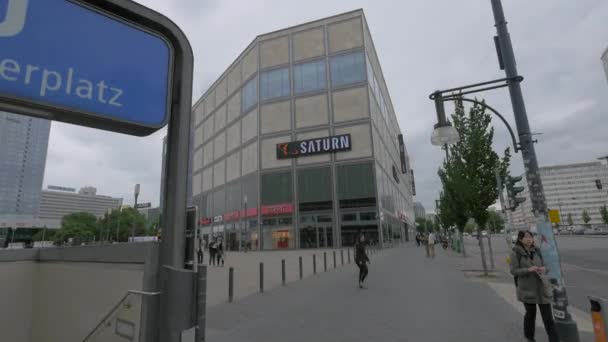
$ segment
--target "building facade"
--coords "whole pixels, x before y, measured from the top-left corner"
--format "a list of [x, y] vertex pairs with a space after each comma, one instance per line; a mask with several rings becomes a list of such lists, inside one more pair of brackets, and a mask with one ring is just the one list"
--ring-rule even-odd
[[424, 207], [422, 203], [420, 202], [414, 202], [414, 215], [415, 219], [420, 218], [425, 218], [426, 216], [426, 212]]
[[20, 216], [33, 218], [37, 217], [44, 174], [50, 129], [50, 121], [48, 120], [7, 113], [0, 111], [0, 216]]
[[[601, 207], [608, 204], [608, 166], [600, 162], [590, 162], [586, 163], [569, 164], [543, 167], [539, 168], [548, 208], [560, 210], [561, 225], [569, 225], [568, 217], [572, 218], [573, 224], [580, 225], [584, 224], [583, 213], [586, 209], [591, 219], [590, 224], [598, 224], [602, 223], [600, 212]], [[507, 215], [515, 229], [529, 228], [535, 225], [535, 219], [533, 214], [526, 181], [520, 182], [525, 190], [519, 196], [527, 198], [511, 215]]]
[[86, 187], [82, 188], [77, 192], [72, 188], [49, 186], [47, 190], [42, 190], [40, 205], [39, 219], [47, 219], [60, 220], [66, 215], [77, 212], [85, 212], [90, 213], [98, 217], [102, 217], [111, 209], [117, 209], [122, 205], [123, 199], [106, 196], [97, 195], [97, 189], [93, 187]]
[[382, 243], [402, 239], [405, 228], [413, 224], [414, 218], [409, 159], [404, 145], [401, 156], [398, 137], [401, 133], [363, 12], [359, 10], [258, 36], [194, 105], [192, 126], [194, 141], [192, 195], [200, 213], [199, 231], [203, 238], [222, 237], [228, 249], [260, 249], [315, 248], [352, 245], [359, 234], [365, 234], [370, 240]]

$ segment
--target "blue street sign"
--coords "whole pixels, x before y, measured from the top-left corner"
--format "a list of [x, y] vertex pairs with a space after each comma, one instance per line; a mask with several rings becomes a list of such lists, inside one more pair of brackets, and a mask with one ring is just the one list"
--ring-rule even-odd
[[0, 102], [22, 107], [25, 102], [28, 106], [37, 106], [37, 115], [60, 121], [138, 135], [150, 134], [167, 124], [170, 111], [170, 102], [173, 51], [169, 43], [158, 34], [85, 4], [78, 0], [0, 0]]

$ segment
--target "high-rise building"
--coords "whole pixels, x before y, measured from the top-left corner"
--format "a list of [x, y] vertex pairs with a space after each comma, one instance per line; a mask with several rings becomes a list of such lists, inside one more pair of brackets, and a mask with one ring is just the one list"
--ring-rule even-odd
[[414, 213], [415, 219], [420, 218], [425, 218], [426, 216], [426, 212], [424, 207], [422, 203], [420, 202], [414, 202], [413, 207], [414, 205]]
[[255, 249], [313, 248], [352, 245], [359, 234], [365, 234], [369, 240], [380, 243], [403, 240], [406, 228], [413, 226], [414, 216], [409, 159], [404, 145], [400, 155], [400, 129], [363, 11], [358, 10], [258, 36], [194, 105], [192, 128], [194, 133], [193, 182], [194, 203], [200, 208], [200, 232], [204, 238], [218, 237], [224, 239], [228, 249], [239, 249], [245, 246]]
[[40, 197], [44, 174], [50, 129], [50, 120], [35, 118], [4, 112], [0, 112], [0, 216], [20, 216], [34, 218], [38, 216]]
[[[560, 210], [561, 225], [569, 225], [568, 217], [572, 217], [572, 222], [577, 225], [584, 224], [583, 212], [587, 211], [591, 219], [588, 224], [602, 224], [600, 209], [603, 205], [608, 205], [608, 166], [599, 162], [582, 163], [559, 165], [543, 167], [539, 169], [548, 208]], [[519, 196], [527, 199], [509, 216], [515, 229], [528, 229], [535, 225], [535, 219], [533, 215], [527, 184], [524, 179], [521, 183], [525, 190]]]
[[110, 209], [116, 210], [122, 205], [123, 199], [106, 196], [97, 195], [97, 189], [93, 187], [83, 187], [77, 193], [75, 189], [55, 186], [49, 186], [47, 190], [42, 191], [40, 203], [40, 212], [39, 217], [42, 219], [51, 219], [60, 220], [66, 215], [78, 212], [85, 212], [90, 213], [98, 217], [103, 217]]

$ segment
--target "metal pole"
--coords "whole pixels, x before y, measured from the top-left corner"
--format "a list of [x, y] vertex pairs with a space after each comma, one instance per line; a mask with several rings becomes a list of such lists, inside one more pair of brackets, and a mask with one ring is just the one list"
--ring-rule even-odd
[[303, 277], [303, 267], [302, 258], [300, 255], [299, 260], [299, 276], [301, 280]]
[[234, 269], [233, 267], [229, 267], [229, 271], [228, 288], [228, 302], [231, 303], [233, 302], [234, 284]]
[[336, 259], [336, 252], [334, 249], [333, 254], [333, 262], [334, 270], [337, 266]]
[[286, 283], [286, 274], [285, 265], [285, 261], [286, 260], [282, 259], [281, 264], [282, 283], [283, 287]]
[[343, 249], [340, 250], [341, 260], [341, 265], [344, 265], [344, 258]]
[[[519, 80], [514, 79], [518, 75], [514, 53], [502, 5], [501, 0], [491, 0], [496, 29], [506, 76], [511, 79], [507, 81], [520, 143], [528, 187], [532, 206], [535, 216], [539, 217], [541, 222], [546, 222], [547, 209], [534, 146]], [[554, 280], [558, 282], [554, 292], [553, 310], [556, 321], [556, 326], [563, 341], [580, 341], [576, 324], [567, 310], [568, 302], [563, 277]], [[556, 244], [552, 229], [547, 232], [549, 238]], [[556, 247], [557, 260], [559, 263], [559, 253]]]
[[199, 265], [197, 271], [197, 325], [195, 328], [195, 342], [201, 342], [205, 341], [206, 317], [206, 304], [207, 282], [207, 266], [203, 265]]
[[351, 257], [350, 248], [348, 248], [347, 251], [348, 262], [350, 265], [351, 261]]
[[[140, 188], [140, 184], [136, 184], [135, 186], [134, 195], [134, 207], [135, 213], [138, 213], [137, 206], [138, 199]], [[132, 223], [131, 236], [131, 242], [134, 242], [135, 232], [135, 223], [137, 215], [135, 215]]]
[[120, 224], [121, 210], [120, 205], [118, 209], [118, 214], [116, 230], [116, 241], [118, 244], [119, 240], [119, 230]]
[[327, 272], [327, 254], [326, 252], [322, 253], [324, 254], [324, 272]]
[[316, 254], [313, 254], [313, 275], [316, 275]]
[[260, 262], [259, 267], [259, 279], [260, 293], [263, 293], [264, 291], [264, 266], [263, 262]]

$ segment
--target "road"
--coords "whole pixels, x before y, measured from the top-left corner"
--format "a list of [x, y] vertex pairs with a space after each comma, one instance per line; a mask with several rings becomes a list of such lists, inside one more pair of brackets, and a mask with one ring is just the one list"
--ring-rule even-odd
[[[570, 305], [584, 311], [589, 309], [588, 295], [595, 295], [608, 299], [608, 237], [570, 236], [558, 236], [557, 241], [560, 252], [563, 272], [567, 288]], [[507, 245], [503, 236], [493, 236], [492, 245], [495, 256], [496, 269], [507, 271], [506, 258], [509, 252]], [[469, 237], [464, 239], [467, 251], [474, 255], [479, 256], [479, 249], [475, 238]]]

